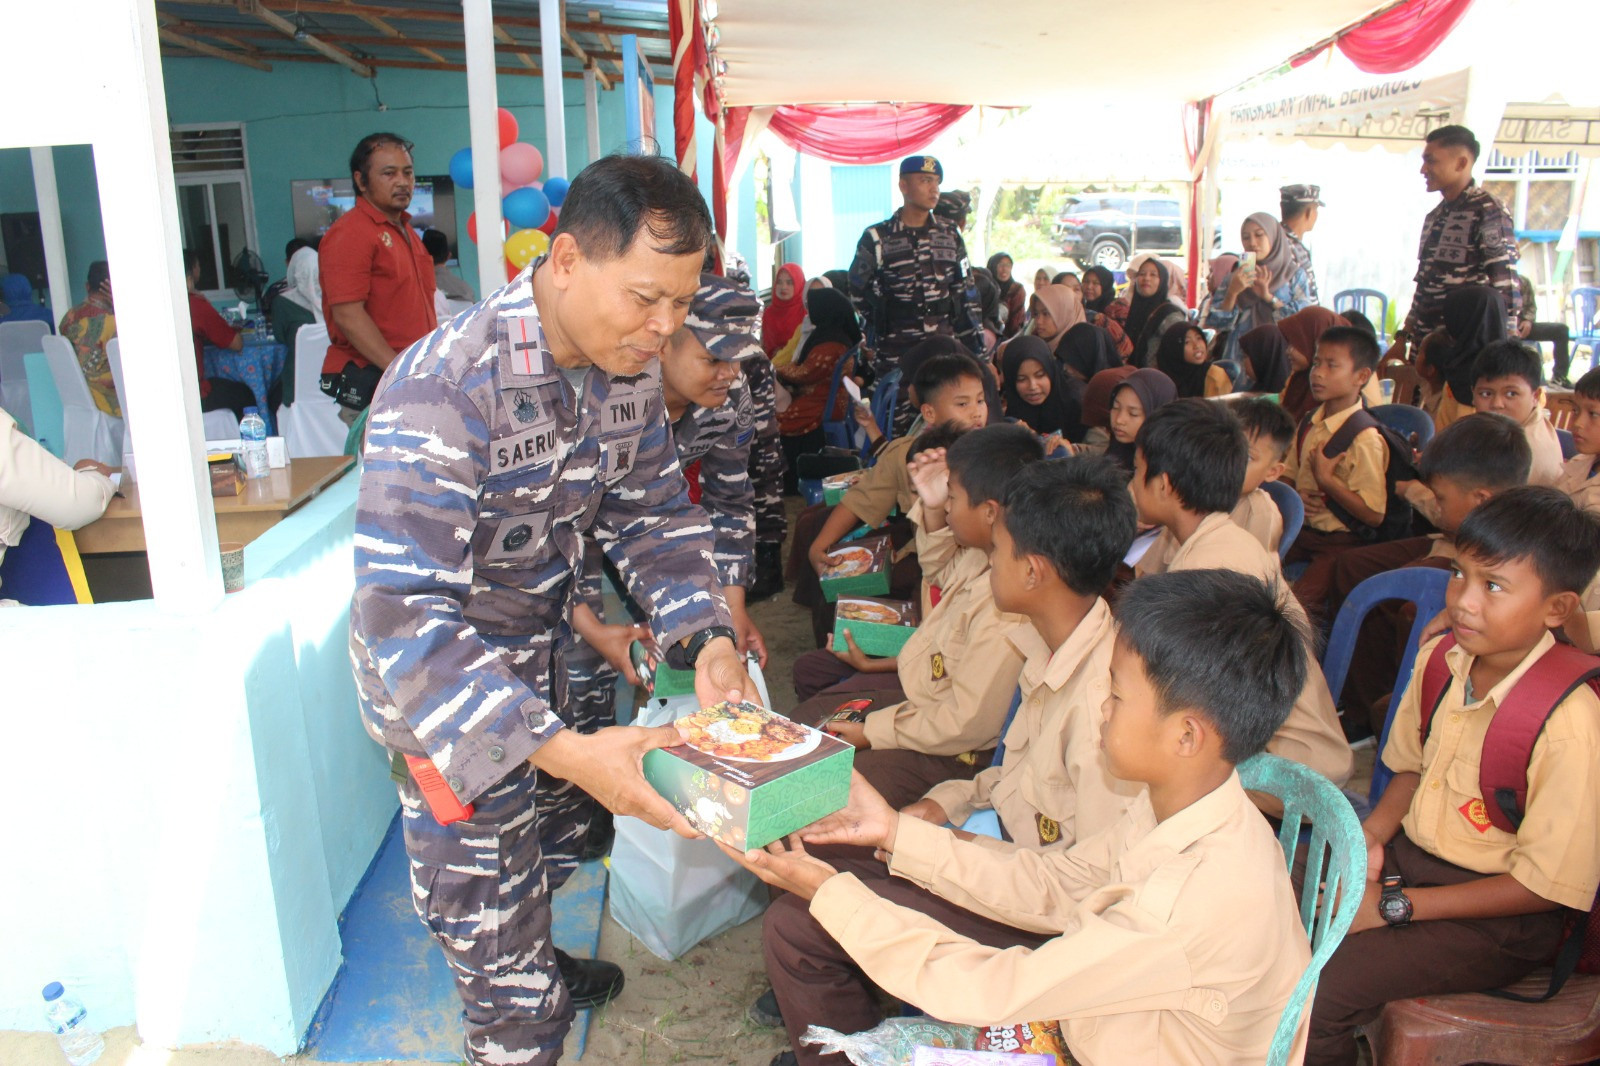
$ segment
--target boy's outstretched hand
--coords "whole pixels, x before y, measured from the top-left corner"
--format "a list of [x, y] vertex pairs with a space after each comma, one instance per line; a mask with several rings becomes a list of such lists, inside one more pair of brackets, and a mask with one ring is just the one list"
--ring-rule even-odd
[[803, 899], [810, 900], [823, 883], [837, 873], [833, 867], [809, 855], [805, 850], [798, 836], [792, 835], [782, 840], [773, 842], [766, 850], [739, 851], [719, 841], [718, 846], [730, 857], [768, 884], [793, 894]]
[[841, 844], [875, 848], [884, 853], [892, 852], [899, 815], [859, 772], [853, 771], [848, 802], [843, 809], [819, 820], [799, 832], [804, 841], [814, 844]]

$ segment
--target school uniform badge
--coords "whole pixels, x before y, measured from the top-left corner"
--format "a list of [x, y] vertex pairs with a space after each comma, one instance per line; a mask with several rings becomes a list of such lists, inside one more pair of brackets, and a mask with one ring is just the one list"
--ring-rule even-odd
[[1486, 833], [1492, 824], [1487, 812], [1486, 805], [1481, 797], [1476, 797], [1459, 806], [1458, 810], [1473, 828], [1482, 833]]
[[941, 652], [935, 652], [931, 656], [931, 676], [932, 680], [937, 681], [942, 680], [946, 675], [945, 663]]
[[1052, 844], [1058, 842], [1061, 837], [1061, 830], [1058, 822], [1041, 813], [1036, 816], [1038, 836], [1043, 844]]

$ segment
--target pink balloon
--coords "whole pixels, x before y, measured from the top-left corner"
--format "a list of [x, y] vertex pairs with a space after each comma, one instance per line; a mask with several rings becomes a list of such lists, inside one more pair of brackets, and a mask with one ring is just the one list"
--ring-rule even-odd
[[540, 151], [532, 145], [522, 142], [516, 142], [505, 147], [500, 154], [500, 168], [503, 193], [528, 185], [537, 180], [542, 172], [543, 160]]

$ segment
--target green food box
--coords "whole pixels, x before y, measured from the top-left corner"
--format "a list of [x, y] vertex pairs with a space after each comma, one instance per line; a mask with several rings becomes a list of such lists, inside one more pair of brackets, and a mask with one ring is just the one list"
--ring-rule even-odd
[[846, 650], [844, 632], [847, 628], [857, 647], [868, 655], [884, 657], [898, 655], [920, 622], [920, 612], [917, 605], [908, 601], [869, 597], [841, 595], [836, 602], [836, 608], [833, 645], [836, 650]]
[[864, 474], [865, 470], [853, 470], [825, 477], [821, 480], [825, 504], [832, 506], [838, 504], [847, 490], [857, 482]]
[[840, 595], [880, 596], [888, 593], [890, 586], [890, 540], [886, 534], [878, 534], [833, 548], [827, 554], [830, 568], [820, 573], [820, 586], [826, 602], [835, 602]]
[[744, 850], [762, 847], [843, 808], [848, 800], [854, 748], [841, 740], [750, 703], [722, 703], [676, 720], [676, 725], [690, 740], [687, 744], [645, 752], [643, 767], [647, 781], [699, 830], [729, 846]]
[[634, 642], [631, 648], [631, 657], [641, 680], [641, 685], [652, 697], [663, 699], [695, 693], [695, 675], [693, 671], [677, 669], [663, 662], [654, 663], [642, 644]]

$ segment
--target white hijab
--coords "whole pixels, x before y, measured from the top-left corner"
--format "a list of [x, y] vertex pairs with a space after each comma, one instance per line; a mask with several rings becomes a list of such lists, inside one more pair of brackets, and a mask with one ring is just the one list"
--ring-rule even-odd
[[288, 262], [286, 279], [288, 284], [280, 295], [311, 312], [317, 323], [324, 323], [323, 301], [317, 252], [310, 247], [298, 249]]

